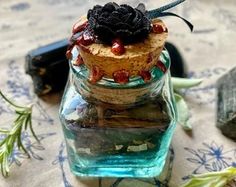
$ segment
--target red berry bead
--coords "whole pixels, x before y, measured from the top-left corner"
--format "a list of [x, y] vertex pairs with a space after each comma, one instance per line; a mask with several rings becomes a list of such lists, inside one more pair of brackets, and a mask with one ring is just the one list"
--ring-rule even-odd
[[73, 34], [79, 33], [77, 32], [82, 32], [84, 29], [85, 31], [85, 29], [88, 25], [88, 21], [85, 22], [81, 24], [81, 21], [76, 22], [73, 26], [72, 31]]
[[93, 35], [88, 31], [83, 33], [84, 44], [83, 45], [87, 46], [95, 42], [95, 38], [94, 35]]
[[101, 80], [104, 75], [103, 70], [102, 72], [98, 66], [93, 66], [91, 71], [90, 74], [89, 81], [93, 84], [94, 84], [100, 80]]
[[139, 74], [143, 79], [146, 83], [147, 82], [151, 79], [151, 73], [148, 71], [143, 70], [139, 72]]
[[129, 81], [129, 72], [123, 69], [124, 70], [120, 70], [113, 73], [113, 77], [115, 82], [122, 84], [128, 83]]
[[162, 61], [158, 60], [157, 64], [156, 65], [164, 74], [167, 70], [166, 66], [164, 65]]
[[152, 31], [157, 34], [160, 34], [164, 32], [164, 30], [163, 26], [158, 24], [154, 24], [152, 28]]
[[83, 64], [84, 62], [81, 56], [82, 55], [78, 55], [78, 56], [74, 65], [79, 66]]
[[121, 40], [117, 39], [116, 39], [112, 42], [112, 46], [111, 50], [113, 54], [117, 55], [121, 55], [125, 53], [125, 48]]
[[67, 50], [66, 52], [66, 56], [68, 60], [71, 60], [72, 59], [72, 55], [71, 50]]
[[95, 42], [95, 38], [90, 32], [86, 31], [84, 32], [80, 35], [76, 41], [76, 44], [81, 45], [87, 46]]

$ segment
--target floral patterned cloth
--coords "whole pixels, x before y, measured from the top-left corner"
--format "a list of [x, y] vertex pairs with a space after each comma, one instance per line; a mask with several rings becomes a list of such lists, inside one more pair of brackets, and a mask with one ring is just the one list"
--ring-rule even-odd
[[[10, 177], [6, 179], [0, 178], [0, 187], [43, 187], [47, 186], [68, 187], [86, 186], [91, 187], [105, 187], [109, 186], [116, 187], [141, 186], [166, 186], [175, 187], [185, 182], [191, 174], [222, 170], [229, 166], [236, 166], [236, 143], [222, 135], [220, 131], [215, 127], [216, 119], [216, 109], [215, 84], [217, 79], [223, 74], [234, 66], [236, 57], [235, 49], [236, 27], [236, 0], [190, 0], [174, 9], [178, 14], [192, 21], [195, 26], [194, 32], [190, 33], [187, 27], [178, 19], [169, 17], [163, 19], [168, 26], [170, 35], [168, 40], [178, 46], [188, 66], [189, 77], [205, 79], [201, 86], [188, 90], [182, 91], [190, 107], [191, 116], [190, 120], [193, 127], [193, 133], [186, 133], [179, 126], [176, 130], [169, 156], [169, 163], [165, 177], [161, 179], [156, 178], [146, 179], [85, 179], [74, 177], [69, 171], [63, 135], [58, 117], [58, 111], [61, 94], [56, 94], [40, 98], [36, 97], [33, 93], [31, 78], [24, 73], [24, 56], [30, 50], [38, 47], [64, 38], [69, 36], [71, 26], [79, 16], [85, 14], [87, 9], [97, 3], [102, 4], [108, 1], [90, 0], [86, 1], [78, 0], [37, 0], [33, 1], [27, 0], [0, 0], [0, 74], [1, 75], [0, 86], [1, 90], [19, 103], [35, 102], [33, 123], [37, 134], [41, 140], [41, 146], [36, 143], [30, 134], [24, 133], [22, 137], [23, 141], [31, 155], [33, 159], [27, 159], [25, 155], [16, 149], [11, 158], [11, 170]], [[14, 112], [0, 99], [0, 127], [9, 127], [14, 117]], [[146, 0], [147, 8], [152, 9], [167, 3], [167, 1], [160, 1]], [[134, 0], [119, 1], [137, 6], [138, 1]]]

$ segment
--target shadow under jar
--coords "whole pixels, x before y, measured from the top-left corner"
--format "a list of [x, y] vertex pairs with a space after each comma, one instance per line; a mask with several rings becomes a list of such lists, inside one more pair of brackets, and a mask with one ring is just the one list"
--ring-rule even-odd
[[75, 47], [72, 52], [74, 56], [70, 62], [70, 70], [69, 79], [62, 100], [59, 114], [66, 142], [69, 163], [71, 170], [74, 174], [79, 176], [104, 177], [148, 177], [159, 176], [163, 170], [174, 130], [176, 125], [177, 117], [175, 104], [169, 71], [170, 63], [169, 53], [163, 49], [160, 59], [165, 67], [166, 72], [155, 66], [151, 71], [151, 80], [145, 83], [141, 77], [130, 78], [129, 83], [123, 85], [116, 83], [111, 79], [104, 78], [95, 84], [91, 84], [88, 80], [88, 70], [84, 65], [74, 66], [73, 64], [79, 52]]

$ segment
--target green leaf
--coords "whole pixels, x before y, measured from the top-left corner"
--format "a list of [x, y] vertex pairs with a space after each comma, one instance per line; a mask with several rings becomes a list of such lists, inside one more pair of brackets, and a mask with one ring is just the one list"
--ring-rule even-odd
[[174, 93], [178, 115], [178, 123], [184, 128], [182, 129], [188, 130], [192, 130], [192, 127], [189, 122], [189, 118], [190, 116], [188, 107], [182, 96], [176, 93]]
[[174, 89], [177, 90], [175, 89], [179, 90], [177, 89], [189, 88], [200, 85], [201, 84], [203, 80], [201, 79], [196, 79], [182, 78], [172, 77], [171, 79], [173, 86]]
[[182, 187], [223, 187], [228, 183], [234, 179], [236, 179], [236, 168], [232, 167], [231, 167], [219, 172], [213, 172], [202, 174], [196, 175], [192, 175], [190, 179], [186, 184], [182, 185]]
[[[189, 122], [189, 118], [190, 116], [188, 107], [182, 96], [176, 93], [175, 92], [175, 97], [177, 109], [178, 115], [178, 121], [182, 127], [186, 130], [192, 130], [192, 127], [190, 123]], [[172, 77], [171, 79], [174, 90], [176, 90], [186, 88], [184, 89], [189, 88], [196, 86], [197, 86], [202, 83], [203, 80], [201, 79], [194, 79], [182, 78]]]

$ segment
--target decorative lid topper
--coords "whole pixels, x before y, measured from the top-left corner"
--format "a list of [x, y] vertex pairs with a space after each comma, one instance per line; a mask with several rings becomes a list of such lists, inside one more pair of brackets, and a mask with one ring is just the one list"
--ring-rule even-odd
[[135, 9], [130, 6], [125, 4], [119, 5], [114, 2], [105, 4], [104, 6], [97, 5], [88, 11], [87, 17], [88, 21], [82, 24], [75, 24], [73, 30], [73, 35], [71, 39], [72, 46], [76, 41], [77, 35], [85, 30], [89, 30], [91, 34], [98, 39], [103, 43], [107, 43], [112, 44], [113, 40], [117, 39], [121, 40], [125, 44], [134, 43], [142, 40], [146, 38], [151, 31], [153, 26], [151, 20], [156, 18], [166, 16], [174, 16], [179, 18], [183, 20], [189, 27], [192, 32], [194, 26], [188, 21], [180, 16], [170, 12], [165, 11], [172, 8], [185, 1], [186, 0], [176, 0], [176, 1], [161, 7], [153, 10], [147, 11], [144, 4], [140, 3]]
[[119, 5], [113, 2], [114, 3], [108, 3], [103, 6], [98, 5], [94, 6], [94, 8], [89, 10], [87, 16], [88, 22], [90, 27], [94, 32], [94, 33], [102, 42], [111, 43], [113, 39], [120, 38], [123, 42], [128, 43], [136, 42], [145, 39], [151, 31], [151, 22], [147, 15], [144, 4], [139, 4], [137, 8], [133, 8], [130, 6], [125, 4]]
[[193, 28], [192, 24], [185, 19], [173, 13], [169, 12], [164, 12], [167, 10], [185, 1], [186, 0], [178, 0], [174, 2], [154, 10], [146, 11], [145, 5], [141, 3], [135, 8], [125, 4], [119, 5], [114, 2], [107, 3], [103, 6], [97, 5], [88, 11], [87, 17], [89, 26], [96, 36], [103, 42], [107, 43], [111, 43], [115, 39], [119, 38], [121, 40], [125, 43], [131, 43], [140, 41], [146, 38], [151, 31], [152, 27], [151, 20], [158, 17], [169, 16], [175, 16], [180, 18], [190, 27], [191, 31]]

